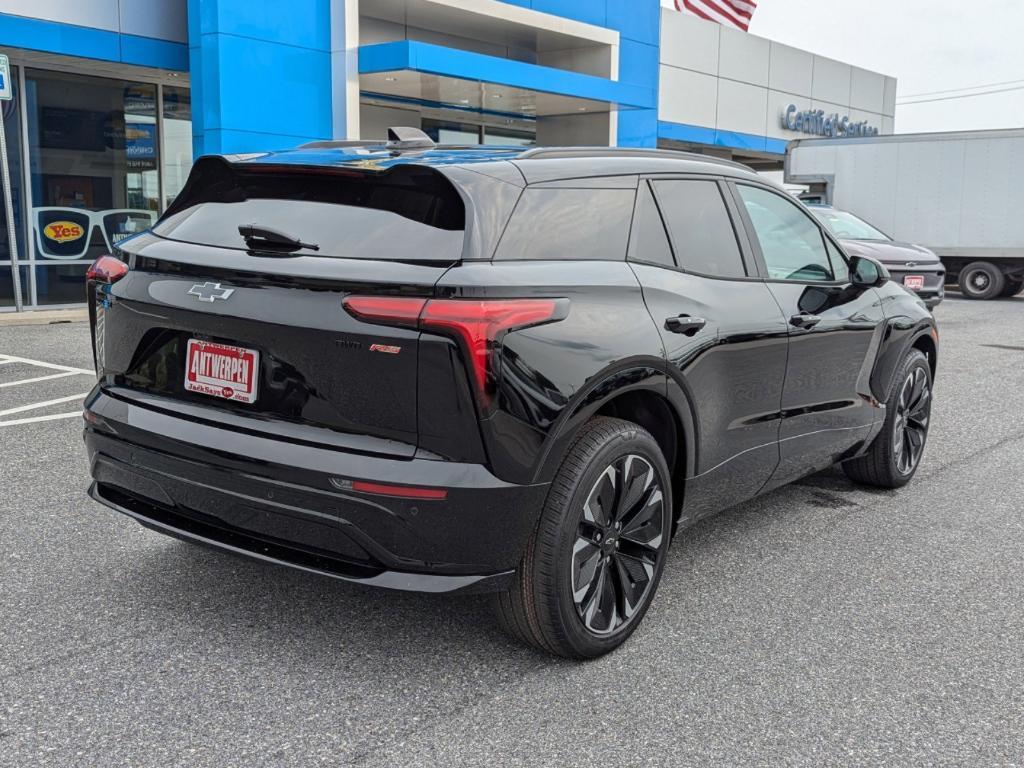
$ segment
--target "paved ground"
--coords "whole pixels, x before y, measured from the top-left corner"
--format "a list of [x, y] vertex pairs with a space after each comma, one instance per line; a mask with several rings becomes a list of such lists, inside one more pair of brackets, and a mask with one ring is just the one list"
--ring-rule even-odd
[[[0, 766], [389, 766], [821, 764], [1024, 765], [1024, 299], [980, 304], [951, 299], [938, 309], [943, 341], [933, 432], [922, 471], [912, 486], [898, 493], [867, 493], [831, 471], [723, 514], [688, 532], [674, 547], [656, 604], [626, 648], [597, 662], [579, 665], [551, 660], [509, 642], [493, 627], [484, 598], [445, 599], [368, 590], [203, 550], [155, 535], [89, 501], [78, 418], [0, 427]], [[0, 353], [75, 367], [89, 368], [87, 328], [78, 324], [0, 328]], [[37, 401], [85, 392], [89, 377], [73, 375], [39, 383]], [[0, 412], [32, 402], [31, 385], [0, 389]], [[0, 383], [52, 372], [18, 364], [0, 365]], [[65, 402], [17, 416], [57, 415], [73, 409]]]

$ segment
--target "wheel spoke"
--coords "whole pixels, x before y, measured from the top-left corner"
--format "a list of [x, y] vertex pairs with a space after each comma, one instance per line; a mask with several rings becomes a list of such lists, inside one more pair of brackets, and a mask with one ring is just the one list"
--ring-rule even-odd
[[902, 438], [903, 445], [902, 456], [902, 462], [900, 468], [904, 473], [909, 472], [913, 466], [912, 453], [912, 445], [907, 430], [904, 430]]
[[930, 404], [931, 394], [929, 386], [925, 385], [922, 390], [917, 400], [911, 404], [909, 411], [911, 418], [919, 418], [923, 416], [926, 420], [927, 418]]
[[908, 425], [906, 432], [910, 446], [912, 450], [912, 456], [916, 458], [916, 456], [920, 451], [924, 443], [924, 435], [923, 431], [915, 427]]
[[646, 491], [650, 488], [654, 478], [654, 469], [646, 462], [632, 455], [625, 458], [621, 471], [621, 489], [617, 503], [614, 519], [610, 522], [621, 522], [625, 528], [625, 518], [633, 513], [636, 507], [641, 503]]
[[655, 488], [650, 490], [633, 511], [627, 514], [622, 520], [621, 538], [639, 542], [644, 544], [661, 533], [661, 518], [663, 499], [660, 489]]
[[903, 413], [907, 410], [909, 398], [909, 392], [911, 381], [908, 379], [904, 384], [901, 391], [898, 403], [897, 411], [898, 415]]
[[608, 561], [602, 561], [600, 568], [596, 586], [589, 598], [589, 603], [584, 610], [584, 621], [587, 627], [596, 632], [604, 632], [615, 628], [618, 616], [615, 590], [612, 580]]
[[908, 397], [908, 410], [912, 412], [920, 405], [921, 399], [924, 393], [926, 384], [924, 371], [919, 367], [914, 370], [911, 379], [911, 386], [910, 393]]
[[598, 480], [584, 505], [584, 520], [595, 523], [599, 526], [606, 526], [610, 521], [615, 507], [616, 493], [616, 470], [614, 466], [609, 466]]
[[650, 579], [646, 569], [632, 561], [616, 555], [614, 559], [615, 572], [620, 599], [619, 610], [624, 619], [628, 620], [639, 606]]
[[574, 600], [578, 603], [583, 600], [587, 593], [593, 585], [598, 566], [602, 556], [601, 549], [588, 541], [578, 538], [574, 546], [573, 561], [573, 580]]

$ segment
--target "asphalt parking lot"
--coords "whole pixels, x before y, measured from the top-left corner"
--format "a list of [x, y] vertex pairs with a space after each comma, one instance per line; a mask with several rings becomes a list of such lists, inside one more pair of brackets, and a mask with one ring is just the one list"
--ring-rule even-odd
[[89, 389], [91, 362], [85, 323], [0, 328], [0, 766], [364, 766], [899, 764], [1021, 765], [1024, 755], [1024, 297], [984, 304], [952, 298], [937, 309], [942, 337], [933, 429], [922, 469], [912, 486], [896, 493], [855, 488], [837, 471], [826, 472], [719, 515], [686, 532], [672, 550], [658, 598], [640, 629], [622, 650], [595, 662], [578, 665], [541, 656], [506, 639], [492, 621], [485, 597], [444, 598], [377, 591], [207, 551], [150, 532], [85, 497], [88, 478], [76, 398]]

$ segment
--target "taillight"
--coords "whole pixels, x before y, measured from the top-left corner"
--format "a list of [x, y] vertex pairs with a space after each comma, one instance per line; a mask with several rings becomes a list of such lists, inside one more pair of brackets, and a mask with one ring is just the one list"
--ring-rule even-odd
[[420, 318], [420, 327], [452, 332], [457, 335], [465, 345], [478, 393], [485, 399], [494, 383], [489, 378], [492, 373], [490, 347], [503, 334], [509, 331], [534, 325], [552, 320], [556, 315], [557, 302], [552, 299], [474, 300], [442, 299], [428, 301]]
[[110, 255], [105, 255], [98, 258], [88, 269], [85, 278], [89, 281], [111, 284], [118, 281], [128, 273], [128, 266], [122, 261]]
[[348, 296], [343, 301], [343, 306], [352, 314], [362, 320], [390, 325], [403, 325], [441, 332], [453, 336], [462, 343], [469, 362], [476, 389], [482, 401], [486, 402], [493, 386], [491, 358], [491, 349], [504, 333], [566, 317], [568, 306], [568, 299], [426, 299], [380, 296]]

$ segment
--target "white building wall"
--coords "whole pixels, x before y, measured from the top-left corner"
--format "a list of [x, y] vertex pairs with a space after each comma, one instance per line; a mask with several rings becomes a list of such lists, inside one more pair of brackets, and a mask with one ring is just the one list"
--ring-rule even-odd
[[187, 0], [0, 0], [0, 12], [25, 17], [177, 42], [187, 43]]
[[783, 111], [791, 103], [799, 110], [821, 109], [858, 121], [866, 120], [881, 133], [893, 133], [897, 79], [668, 9], [663, 9], [660, 60], [659, 120], [675, 123], [787, 140], [807, 135], [784, 129], [781, 123]]

